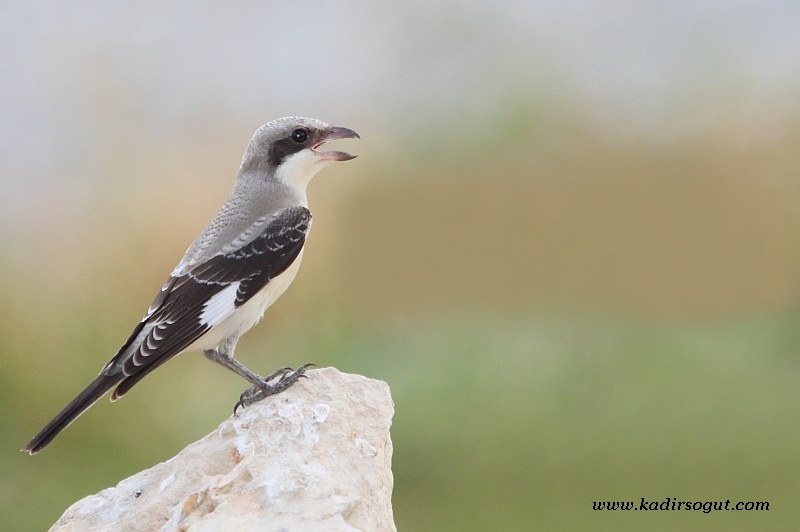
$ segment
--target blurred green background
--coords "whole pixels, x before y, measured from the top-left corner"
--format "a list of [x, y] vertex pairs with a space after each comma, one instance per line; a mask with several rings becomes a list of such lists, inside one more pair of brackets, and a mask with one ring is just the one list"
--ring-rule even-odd
[[[11, 2], [0, 5], [0, 186], [0, 337], [4, 340], [0, 382], [0, 530], [44, 530], [74, 501], [168, 458], [225, 420], [245, 383], [194, 354], [171, 361], [114, 405], [102, 400], [42, 453], [30, 458], [18, 449], [93, 377], [129, 334], [174, 264], [228, 195], [249, 136], [262, 122], [284, 115], [310, 116], [354, 128], [363, 138], [346, 146], [361, 157], [326, 170], [309, 187], [315, 223], [302, 268], [292, 288], [239, 344], [238, 358], [260, 373], [309, 361], [388, 381], [397, 407], [393, 426], [396, 524], [403, 530], [795, 530], [800, 526], [800, 204], [800, 4], [788, 1], [688, 2], [491, 1], [374, 3], [370, 2], [224, 3]], [[769, 501], [769, 512], [595, 512], [592, 501], [647, 499]]]

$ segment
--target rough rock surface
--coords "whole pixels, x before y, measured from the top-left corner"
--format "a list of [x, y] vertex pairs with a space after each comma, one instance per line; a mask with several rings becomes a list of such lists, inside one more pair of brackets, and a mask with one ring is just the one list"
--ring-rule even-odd
[[50, 530], [65, 531], [109, 530], [120, 531], [247, 531], [251, 530], [330, 531], [376, 531], [395, 530], [391, 505], [393, 480], [391, 470], [392, 445], [389, 432], [394, 407], [387, 383], [327, 368], [308, 372], [308, 377], [284, 392], [243, 409], [223, 423], [212, 433], [185, 448], [175, 457], [120, 482], [115, 488], [110, 488], [74, 503]]

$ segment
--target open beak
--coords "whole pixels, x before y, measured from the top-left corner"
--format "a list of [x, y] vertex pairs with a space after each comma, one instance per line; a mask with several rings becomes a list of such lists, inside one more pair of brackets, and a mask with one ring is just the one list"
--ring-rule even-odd
[[339, 161], [346, 161], [354, 158], [357, 156], [341, 151], [317, 151], [318, 148], [331, 141], [339, 139], [354, 138], [360, 138], [358, 133], [348, 128], [339, 126], [330, 126], [325, 136], [311, 148], [315, 152], [324, 160]]

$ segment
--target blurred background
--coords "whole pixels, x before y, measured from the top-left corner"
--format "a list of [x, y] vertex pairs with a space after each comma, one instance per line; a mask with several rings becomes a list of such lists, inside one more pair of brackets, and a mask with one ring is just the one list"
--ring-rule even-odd
[[[796, 530], [800, 521], [800, 4], [788, 0], [673, 2], [506, 0], [371, 2], [70, 2], [9, 0], [0, 5], [0, 335], [3, 344], [0, 405], [0, 530], [44, 530], [72, 503], [170, 457], [226, 419], [245, 383], [194, 354], [173, 360], [112, 406], [103, 399], [41, 454], [31, 458], [17, 450], [92, 379], [128, 335], [183, 252], [228, 196], [249, 136], [261, 123], [285, 115], [310, 116], [356, 129], [363, 140], [341, 144], [360, 158], [325, 170], [309, 187], [315, 224], [296, 283], [239, 344], [238, 358], [259, 373], [309, 361], [388, 381], [394, 395], [394, 512], [400, 530]], [[769, 512], [595, 512], [592, 501], [647, 499], [769, 501]]]

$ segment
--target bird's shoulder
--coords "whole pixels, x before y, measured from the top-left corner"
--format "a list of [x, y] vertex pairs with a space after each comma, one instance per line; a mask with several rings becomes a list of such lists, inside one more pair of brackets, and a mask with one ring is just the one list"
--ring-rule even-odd
[[222, 218], [220, 222], [211, 224], [192, 245], [172, 273], [170, 277], [180, 277], [199, 268], [204, 264], [214, 261], [218, 262], [227, 259], [244, 259], [249, 257], [267, 254], [271, 250], [286, 245], [299, 238], [305, 238], [310, 230], [312, 216], [307, 207], [298, 205], [284, 208], [255, 217], [243, 217], [234, 215]]

